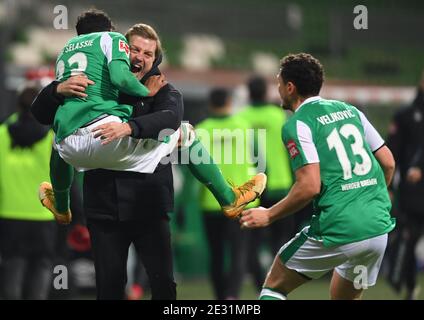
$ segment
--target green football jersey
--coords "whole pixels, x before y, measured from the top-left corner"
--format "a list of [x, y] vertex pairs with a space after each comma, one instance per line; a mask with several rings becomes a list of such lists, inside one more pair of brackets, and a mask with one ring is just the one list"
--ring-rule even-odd
[[384, 145], [384, 141], [362, 113], [354, 107], [346, 103], [333, 100], [326, 100], [319, 97], [311, 97], [302, 104], [283, 128], [283, 140], [290, 156], [293, 171], [309, 163], [320, 163], [321, 192], [314, 200], [314, 213], [310, 224], [309, 235], [318, 239], [322, 239], [324, 246], [340, 245], [363, 240], [387, 233], [395, 227], [395, 220], [390, 217], [391, 203], [388, 193], [383, 170], [372, 153]]
[[121, 60], [130, 66], [129, 57], [129, 47], [125, 38], [122, 34], [114, 32], [96, 32], [75, 37], [70, 40], [59, 55], [56, 62], [56, 77], [58, 81], [63, 81], [74, 75], [81, 74], [85, 74], [90, 80], [94, 81], [94, 85], [89, 85], [86, 89], [87, 98], [70, 97], [66, 98], [64, 104], [58, 108], [55, 118], [53, 128], [56, 134], [56, 141], [59, 142], [66, 137], [82, 126], [103, 114], [115, 115], [123, 119], [128, 119], [132, 111], [132, 107], [128, 105], [119, 105], [117, 101], [119, 92], [117, 88], [111, 82], [108, 65], [112, 60]]

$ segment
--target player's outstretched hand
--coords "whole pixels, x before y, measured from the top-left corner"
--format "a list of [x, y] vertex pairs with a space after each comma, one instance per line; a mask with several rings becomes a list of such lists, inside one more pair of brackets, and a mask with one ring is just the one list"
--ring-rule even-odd
[[249, 209], [242, 212], [241, 217], [239, 221], [241, 225], [241, 228], [250, 228], [248, 229], [254, 228], [265, 227], [269, 225], [270, 224], [269, 213], [269, 209], [261, 207], [250, 209]]
[[150, 93], [148, 96], [154, 96], [161, 88], [167, 84], [167, 82], [164, 75], [162, 73], [161, 75], [151, 76], [146, 80], [145, 85], [148, 89], [149, 89]]
[[84, 98], [88, 96], [85, 92], [85, 91], [88, 85], [93, 85], [94, 83], [92, 80], [88, 79], [88, 77], [84, 75], [75, 75], [77, 76], [73, 76], [62, 82], [57, 86], [57, 93], [58, 93], [66, 97], [77, 97]]
[[121, 138], [127, 136], [131, 136], [132, 130], [128, 123], [110, 122], [96, 127], [91, 131], [94, 132], [94, 138], [98, 138], [99, 136], [102, 141], [100, 144], [105, 145], [113, 141]]

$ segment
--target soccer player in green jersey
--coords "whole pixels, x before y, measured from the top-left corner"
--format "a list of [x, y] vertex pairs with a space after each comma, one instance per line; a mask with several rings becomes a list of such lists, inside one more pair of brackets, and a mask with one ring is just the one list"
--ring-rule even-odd
[[391, 203], [387, 189], [393, 175], [395, 164], [392, 154], [378, 133], [361, 111], [349, 104], [340, 101], [324, 99], [318, 96], [323, 82], [323, 69], [318, 60], [308, 54], [301, 53], [288, 55], [282, 59], [280, 71], [278, 75], [278, 85], [283, 107], [295, 112], [283, 128], [283, 141], [289, 153], [296, 181], [286, 197], [270, 208], [258, 208], [244, 211], [240, 222], [244, 228], [264, 227], [300, 209], [313, 200], [314, 214], [310, 222], [310, 226], [306, 227], [291, 240], [281, 247], [274, 260], [264, 284], [260, 299], [284, 300], [291, 291], [311, 279], [316, 279], [334, 269], [331, 285], [330, 294], [332, 299], [360, 299], [364, 288], [375, 284], [387, 243], [387, 235], [395, 226], [395, 221], [390, 216]]

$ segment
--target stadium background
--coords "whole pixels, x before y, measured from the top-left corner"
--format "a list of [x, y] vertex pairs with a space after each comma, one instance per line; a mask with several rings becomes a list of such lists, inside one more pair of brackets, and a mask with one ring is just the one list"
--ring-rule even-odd
[[[422, 24], [424, 20], [424, 1], [342, 1], [322, 0], [318, 1], [248, 0], [191, 0], [95, 1], [63, 0], [59, 1], [41, 0], [0, 0], [0, 116], [0, 123], [12, 113], [16, 100], [16, 93], [27, 80], [35, 79], [47, 82], [53, 74], [52, 67], [57, 53], [74, 33], [73, 27], [77, 16], [81, 11], [92, 6], [106, 11], [115, 23], [118, 31], [123, 32], [135, 22], [149, 23], [160, 33], [165, 51], [165, 65], [162, 69], [170, 81], [184, 93], [185, 118], [194, 124], [207, 116], [206, 98], [210, 88], [216, 85], [228, 86], [234, 90], [235, 109], [239, 110], [247, 103], [246, 78], [254, 72], [261, 73], [269, 79], [270, 99], [278, 101], [275, 80], [279, 59], [288, 52], [308, 51], [321, 60], [326, 70], [326, 80], [322, 96], [349, 101], [363, 109], [384, 137], [393, 111], [411, 102], [415, 94], [415, 89], [424, 66], [423, 57]], [[187, 208], [184, 226], [178, 225], [173, 218], [173, 239], [176, 262], [176, 274], [179, 287], [179, 297], [183, 299], [210, 298], [212, 294], [206, 275], [208, 257], [197, 203], [185, 203], [177, 197], [177, 202]], [[328, 298], [326, 279], [307, 285], [293, 294], [293, 298], [307, 299]], [[366, 293], [365, 298], [386, 299], [398, 298], [381, 277], [377, 286]], [[368, 30], [356, 30], [353, 26], [354, 15], [353, 8], [359, 4], [367, 5], [368, 13]], [[60, 4], [68, 9], [68, 30], [57, 30], [53, 28], [54, 7]], [[247, 277], [242, 298], [255, 298], [254, 290]], [[176, 169], [176, 189], [178, 194], [185, 172]], [[420, 249], [421, 265], [424, 269], [424, 251]], [[271, 257], [263, 256], [263, 263], [268, 264]], [[90, 266], [80, 267], [89, 273]]]

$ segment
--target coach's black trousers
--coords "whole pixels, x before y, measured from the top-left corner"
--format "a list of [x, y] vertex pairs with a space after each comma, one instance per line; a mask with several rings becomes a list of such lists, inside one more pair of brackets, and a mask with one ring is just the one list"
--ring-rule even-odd
[[[247, 238], [249, 235], [249, 230], [242, 230], [238, 221], [229, 219], [224, 216], [221, 211], [208, 211], [204, 213], [204, 225], [209, 248], [210, 260], [210, 264], [209, 271], [215, 298], [219, 300], [230, 299], [238, 299], [239, 297], [246, 268], [247, 252]], [[228, 265], [226, 262], [228, 259]]]
[[176, 300], [176, 285], [173, 276], [173, 267], [169, 223], [167, 217], [146, 220], [120, 222], [88, 219], [87, 224], [90, 234], [96, 274], [97, 299], [124, 299], [127, 279], [127, 261], [130, 244], [133, 243], [137, 252], [142, 260], [149, 278], [153, 300], [161, 299]]

